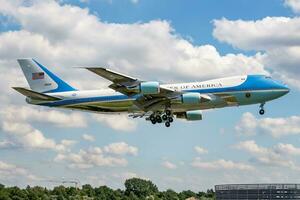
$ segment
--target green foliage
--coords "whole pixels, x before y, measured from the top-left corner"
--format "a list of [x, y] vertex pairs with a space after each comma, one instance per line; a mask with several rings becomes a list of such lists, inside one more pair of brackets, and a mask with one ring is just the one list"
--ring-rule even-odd
[[188, 198], [193, 197], [197, 198], [198, 197], [197, 194], [190, 190], [185, 190], [187, 191], [183, 191], [179, 193], [179, 198], [183, 200], [187, 199]]
[[174, 191], [170, 189], [169, 189], [165, 191], [160, 193], [159, 198], [163, 200], [179, 200], [179, 198], [178, 194]]
[[95, 195], [96, 199], [103, 200], [117, 200], [122, 198], [122, 193], [118, 192], [120, 191], [115, 191], [110, 188], [106, 186], [102, 186], [94, 189], [95, 193]]
[[133, 178], [125, 181], [125, 189], [126, 187], [125, 193], [126, 195], [130, 195], [133, 194], [137, 197], [141, 198], [145, 198], [151, 195], [154, 195], [158, 193], [158, 189], [156, 185], [155, 185], [150, 181], [137, 178]]
[[95, 196], [95, 192], [93, 188], [90, 184], [86, 184], [82, 186], [82, 190], [81, 191], [83, 195], [83, 196], [94, 197]]
[[188, 198], [193, 197], [200, 200], [211, 200], [215, 199], [215, 194], [213, 190], [207, 190], [207, 192], [200, 192], [196, 193], [190, 190], [183, 191], [178, 193], [170, 189], [160, 192], [155, 184], [150, 181], [137, 178], [133, 178], [125, 181], [125, 190], [118, 189], [114, 190], [106, 186], [102, 186], [93, 188], [91, 185], [87, 184], [82, 186], [82, 189], [80, 189], [73, 187], [58, 186], [49, 191], [47, 188], [37, 186], [33, 187], [27, 186], [24, 190], [17, 187], [6, 187], [0, 183], [0, 200], [184, 200]]

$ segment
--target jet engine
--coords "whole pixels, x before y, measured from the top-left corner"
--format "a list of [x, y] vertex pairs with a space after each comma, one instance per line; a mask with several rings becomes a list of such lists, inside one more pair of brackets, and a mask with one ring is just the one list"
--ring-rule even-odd
[[201, 97], [200, 93], [194, 93], [190, 92], [192, 93], [185, 93], [181, 95], [181, 102], [184, 104], [199, 104], [201, 101]]
[[140, 83], [140, 93], [148, 95], [146, 94], [159, 94], [160, 92], [160, 87], [159, 82], [144, 82]]
[[142, 82], [138, 85], [133, 87], [127, 87], [128, 90], [138, 93], [145, 94], [143, 95], [159, 94], [160, 92], [160, 86], [159, 82], [151, 81], [152, 82], [148, 81], [150, 82]]
[[176, 116], [178, 118], [180, 118], [185, 119], [189, 121], [202, 120], [202, 111], [200, 110], [196, 110], [192, 111], [189, 111], [181, 113], [177, 113]]

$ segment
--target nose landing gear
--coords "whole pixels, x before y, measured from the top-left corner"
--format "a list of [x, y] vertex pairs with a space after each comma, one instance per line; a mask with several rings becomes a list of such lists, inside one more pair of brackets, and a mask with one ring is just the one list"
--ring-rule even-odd
[[265, 103], [262, 103], [260, 106], [259, 114], [262, 115], [264, 115], [265, 112], [264, 107]]

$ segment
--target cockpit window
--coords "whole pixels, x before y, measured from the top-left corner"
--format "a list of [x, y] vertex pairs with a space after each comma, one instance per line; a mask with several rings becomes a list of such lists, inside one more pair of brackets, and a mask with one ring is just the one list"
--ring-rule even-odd
[[271, 76], [267, 76], [264, 78], [271, 79], [272, 79]]

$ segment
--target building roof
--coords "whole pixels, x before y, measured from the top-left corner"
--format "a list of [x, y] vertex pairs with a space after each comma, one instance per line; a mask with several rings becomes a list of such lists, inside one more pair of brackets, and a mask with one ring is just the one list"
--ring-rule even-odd
[[269, 189], [300, 189], [300, 184], [297, 184], [286, 183], [282, 184], [231, 184], [217, 185], [215, 186], [215, 190], [248, 190]]

